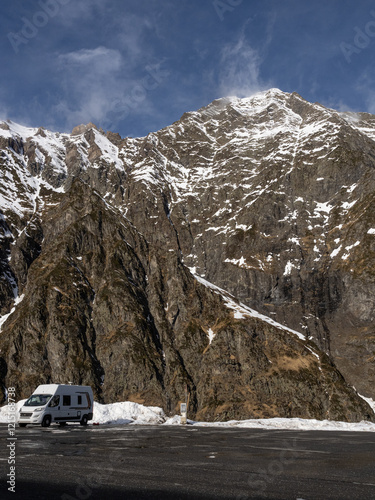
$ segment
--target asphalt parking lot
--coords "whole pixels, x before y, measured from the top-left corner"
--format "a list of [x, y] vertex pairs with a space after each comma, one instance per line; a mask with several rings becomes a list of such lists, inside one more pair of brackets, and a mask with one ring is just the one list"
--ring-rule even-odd
[[[287, 499], [302, 500], [366, 500], [375, 499], [375, 433], [316, 431], [293, 431], [181, 426], [90, 426], [86, 428], [74, 424], [61, 429], [53, 425], [48, 428], [35, 427], [17, 428], [14, 441], [9, 438], [7, 426], [0, 423], [1, 498], [82, 500], [95, 499], [233, 499], [240, 500], [261, 498], [282, 500]], [[8, 492], [10, 467], [8, 462], [10, 451], [9, 443], [15, 443], [15, 493]]]

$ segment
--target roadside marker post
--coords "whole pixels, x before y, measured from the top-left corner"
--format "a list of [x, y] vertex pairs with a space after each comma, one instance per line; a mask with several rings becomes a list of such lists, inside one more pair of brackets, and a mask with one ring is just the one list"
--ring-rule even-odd
[[181, 420], [181, 424], [186, 425], [187, 421], [187, 404], [185, 403], [181, 403], [180, 406]]

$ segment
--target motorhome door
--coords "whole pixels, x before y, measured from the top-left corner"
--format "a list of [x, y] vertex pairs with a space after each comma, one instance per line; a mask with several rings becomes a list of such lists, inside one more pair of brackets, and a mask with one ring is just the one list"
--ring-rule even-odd
[[55, 421], [59, 421], [59, 416], [61, 416], [61, 405], [60, 407], [61, 400], [61, 396], [59, 395], [54, 395], [51, 399], [48, 405], [48, 412], [51, 416], [52, 418], [52, 422]]

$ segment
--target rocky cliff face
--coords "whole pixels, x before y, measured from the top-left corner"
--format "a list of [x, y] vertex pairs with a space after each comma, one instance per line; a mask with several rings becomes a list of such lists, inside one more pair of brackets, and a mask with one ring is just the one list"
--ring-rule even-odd
[[375, 249], [375, 220], [372, 200], [375, 184], [375, 116], [338, 113], [276, 89], [245, 99], [221, 99], [196, 112], [185, 114], [177, 123], [144, 138], [132, 139], [99, 130], [92, 124], [76, 127], [71, 135], [21, 127], [8, 121], [0, 124], [0, 159], [2, 180], [0, 187], [0, 376], [2, 386], [16, 385], [19, 396], [25, 396], [41, 382], [90, 383], [101, 401], [129, 400], [160, 406], [174, 414], [188, 386], [191, 416], [204, 419], [292, 416], [351, 420], [374, 419], [373, 413], [352, 387], [374, 398], [375, 364], [373, 253]]

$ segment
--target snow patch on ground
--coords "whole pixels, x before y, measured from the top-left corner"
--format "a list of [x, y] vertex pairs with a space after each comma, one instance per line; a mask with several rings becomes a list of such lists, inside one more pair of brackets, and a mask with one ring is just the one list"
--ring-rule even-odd
[[[278, 429], [281, 430], [304, 430], [309, 431], [313, 430], [340, 431], [375, 432], [375, 424], [365, 421], [357, 423], [351, 423], [334, 421], [309, 419], [291, 418], [272, 418], [268, 419], [252, 419], [239, 421], [233, 420], [226, 422], [197, 422], [188, 420], [188, 424], [200, 427], [223, 427], [252, 428], [268, 430]], [[181, 421], [179, 416], [174, 416], [166, 421], [163, 425], [179, 425]]]
[[[163, 410], [158, 407], [148, 407], [132, 402], [121, 402], [110, 404], [101, 404], [94, 401], [93, 419], [90, 423], [119, 425], [126, 424], [151, 425], [162, 424], [167, 420]], [[8, 423], [13, 417], [13, 413], [9, 409], [7, 405], [3, 405], [0, 409], [0, 423]], [[17, 419], [19, 411], [26, 400], [25, 399], [16, 403], [16, 413]]]
[[161, 424], [165, 422], [166, 418], [163, 410], [158, 407], [148, 407], [132, 402], [122, 402], [110, 404], [101, 404], [94, 401], [94, 413], [92, 422], [102, 424], [136, 424], [140, 425], [155, 424]]
[[25, 403], [26, 399], [25, 399], [18, 401], [16, 404], [16, 412], [10, 411], [9, 412], [9, 408], [7, 404], [3, 405], [5, 406], [0, 407], [0, 423], [6, 423], [13, 422], [14, 416], [15, 413], [16, 417], [16, 421], [18, 421], [19, 410], [20, 410], [24, 403]]
[[[344, 431], [375, 432], [375, 424], [365, 421], [357, 423], [351, 423], [334, 421], [296, 418], [271, 418], [265, 419], [233, 420], [226, 422], [200, 422], [188, 420], [188, 424], [198, 427], [225, 427], [252, 428], [270, 430], [274, 429], [291, 430], [311, 430]], [[94, 413], [93, 420], [88, 424], [125, 425], [181, 425], [181, 418], [178, 414], [168, 419], [163, 410], [158, 407], [148, 407], [132, 402], [121, 402], [109, 404], [101, 404], [94, 401]], [[13, 414], [5, 404], [0, 410], [0, 423], [7, 423], [12, 420]], [[17, 415], [26, 400], [22, 400], [16, 403], [16, 413]], [[364, 398], [375, 410], [375, 402], [367, 398]]]

